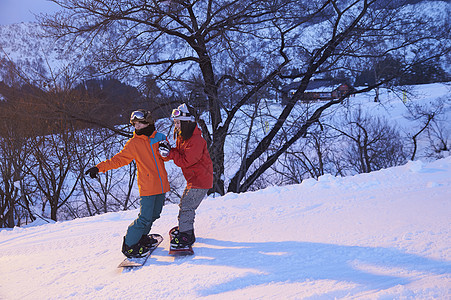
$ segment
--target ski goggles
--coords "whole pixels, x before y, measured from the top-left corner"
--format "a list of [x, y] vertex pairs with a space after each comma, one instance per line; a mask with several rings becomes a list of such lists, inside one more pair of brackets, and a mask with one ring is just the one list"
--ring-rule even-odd
[[183, 112], [179, 109], [173, 109], [172, 112], [171, 117], [172, 115], [172, 118], [178, 117], [185, 116], [185, 117], [190, 115], [189, 113], [185, 113]]
[[192, 121], [192, 122], [196, 119], [190, 113], [184, 112], [179, 109], [173, 109], [171, 116], [174, 119], [176, 119], [184, 121]]
[[140, 111], [133, 111], [130, 118], [130, 123], [139, 122], [146, 122], [146, 114], [144, 112]]

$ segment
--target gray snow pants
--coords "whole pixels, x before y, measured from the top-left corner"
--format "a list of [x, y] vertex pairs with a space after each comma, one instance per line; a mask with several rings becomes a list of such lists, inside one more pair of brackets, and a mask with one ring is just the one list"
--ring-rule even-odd
[[179, 224], [179, 232], [186, 232], [194, 229], [195, 210], [196, 210], [202, 201], [205, 197], [209, 189], [191, 189], [185, 188], [182, 197], [181, 196], [179, 207], [180, 207], [179, 212], [178, 218]]

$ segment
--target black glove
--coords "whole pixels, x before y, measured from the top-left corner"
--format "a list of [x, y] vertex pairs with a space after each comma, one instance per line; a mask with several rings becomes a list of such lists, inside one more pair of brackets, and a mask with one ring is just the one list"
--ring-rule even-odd
[[171, 147], [169, 143], [165, 140], [159, 143], [159, 150], [160, 154], [162, 157], [166, 157], [168, 156], [171, 149]]
[[97, 167], [93, 167], [89, 169], [85, 172], [85, 175], [88, 175], [88, 173], [91, 178], [96, 178], [98, 173], [99, 173], [99, 169]]

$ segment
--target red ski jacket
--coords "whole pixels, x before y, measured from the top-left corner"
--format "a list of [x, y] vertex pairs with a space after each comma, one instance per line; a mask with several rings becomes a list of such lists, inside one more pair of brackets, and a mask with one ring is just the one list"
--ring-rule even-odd
[[185, 140], [180, 136], [177, 137], [176, 148], [172, 148], [169, 153], [169, 154], [165, 160], [169, 160], [172, 159], [176, 165], [180, 167], [187, 182], [187, 188], [208, 189], [212, 188], [213, 184], [213, 165], [207, 148], [207, 144], [205, 140], [201, 135], [200, 128], [196, 127], [191, 138]]

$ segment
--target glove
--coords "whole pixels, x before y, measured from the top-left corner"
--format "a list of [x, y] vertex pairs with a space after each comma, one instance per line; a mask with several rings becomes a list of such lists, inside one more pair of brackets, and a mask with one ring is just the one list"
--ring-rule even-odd
[[91, 178], [97, 178], [97, 174], [99, 173], [99, 169], [97, 167], [93, 167], [89, 169], [85, 172], [85, 175], [88, 175], [88, 173]]
[[165, 140], [159, 143], [159, 150], [160, 154], [162, 157], [166, 157], [168, 156], [171, 149], [171, 147], [169, 143]]

